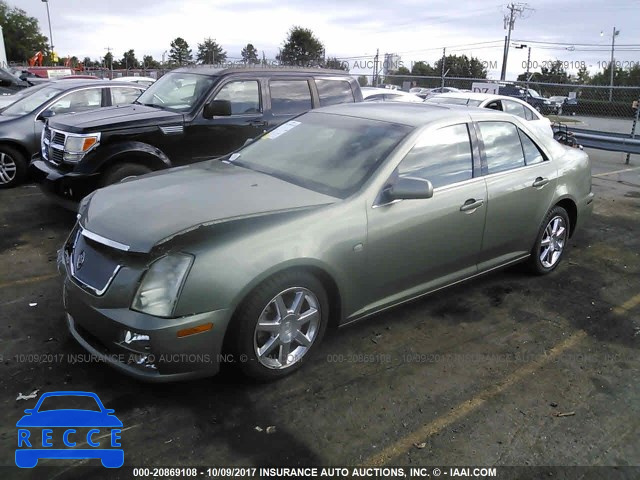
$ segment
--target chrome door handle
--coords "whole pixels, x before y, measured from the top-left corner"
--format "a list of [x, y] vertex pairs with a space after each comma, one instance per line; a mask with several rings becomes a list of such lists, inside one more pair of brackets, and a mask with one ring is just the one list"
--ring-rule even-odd
[[465, 212], [470, 212], [475, 210], [483, 205], [484, 201], [483, 199], [477, 200], [473, 199], [469, 199], [460, 207], [460, 211]]
[[547, 184], [549, 183], [549, 179], [541, 177], [537, 177], [533, 183], [532, 185], [534, 188], [543, 187]]

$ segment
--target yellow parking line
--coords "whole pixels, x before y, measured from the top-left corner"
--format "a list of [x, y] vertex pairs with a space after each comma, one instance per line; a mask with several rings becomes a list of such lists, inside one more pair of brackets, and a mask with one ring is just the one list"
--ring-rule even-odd
[[56, 273], [50, 274], [33, 277], [22, 279], [17, 280], [9, 282], [0, 283], [0, 288], [4, 288], [6, 287], [23, 285], [28, 284], [35, 283], [51, 279], [56, 277], [59, 275]]
[[636, 306], [640, 304], [640, 294], [637, 294], [618, 307], [614, 308], [613, 313], [619, 315], [623, 314], [627, 312]]
[[594, 177], [598, 177], [611, 175], [621, 173], [638, 170], [640, 167], [634, 167], [630, 168], [624, 169], [614, 171], [601, 173], [593, 175], [591, 176]]
[[556, 345], [539, 358], [508, 375], [498, 383], [488, 388], [471, 399], [456, 406], [445, 415], [437, 418], [430, 423], [402, 438], [367, 460], [363, 465], [370, 466], [381, 466], [412, 448], [414, 444], [424, 442], [428, 437], [433, 435], [479, 408], [489, 400], [503, 392], [510, 386], [535, 372], [536, 370], [552, 361], [565, 351], [576, 346], [587, 334], [583, 331], [578, 331], [577, 333]]

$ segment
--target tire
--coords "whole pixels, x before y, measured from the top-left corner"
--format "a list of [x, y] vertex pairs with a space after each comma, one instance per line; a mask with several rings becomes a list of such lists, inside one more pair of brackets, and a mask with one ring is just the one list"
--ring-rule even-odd
[[[233, 320], [232, 343], [239, 368], [247, 376], [260, 381], [274, 380], [290, 374], [302, 366], [322, 340], [327, 327], [329, 315], [329, 306], [327, 294], [322, 284], [315, 276], [303, 271], [291, 271], [277, 274], [254, 289], [244, 301]], [[287, 311], [284, 324], [278, 305]], [[295, 322], [299, 318], [307, 319], [297, 327]], [[293, 310], [299, 298], [299, 314]], [[258, 319], [262, 319], [263, 328], [258, 328]]]
[[528, 264], [530, 270], [535, 274], [542, 275], [547, 274], [555, 270], [560, 263], [569, 245], [570, 223], [569, 217], [565, 209], [559, 206], [555, 206], [547, 213], [538, 233]]
[[116, 165], [105, 172], [100, 183], [101, 187], [112, 185], [120, 182], [129, 177], [134, 177], [143, 175], [152, 172], [152, 169], [144, 165], [128, 163], [123, 163]]
[[23, 182], [27, 175], [27, 170], [28, 166], [25, 157], [19, 152], [13, 148], [5, 145], [0, 145], [0, 189], [5, 189], [12, 188]]

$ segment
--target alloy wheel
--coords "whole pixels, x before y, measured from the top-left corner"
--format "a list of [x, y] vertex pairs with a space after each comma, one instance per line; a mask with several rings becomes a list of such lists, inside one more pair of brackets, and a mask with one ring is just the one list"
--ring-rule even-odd
[[284, 369], [290, 367], [299, 362], [312, 346], [320, 329], [321, 316], [319, 300], [314, 293], [304, 287], [292, 287], [281, 292], [272, 299], [262, 311], [258, 319], [254, 334], [254, 349], [256, 357], [263, 366], [272, 369]]
[[555, 215], [548, 223], [544, 231], [540, 244], [539, 256], [542, 266], [548, 269], [554, 267], [559, 260], [563, 252], [568, 232], [566, 226], [565, 221], [561, 216]]
[[0, 184], [7, 184], [12, 181], [15, 177], [17, 172], [17, 167], [15, 162], [13, 158], [9, 155], [5, 153], [0, 153]]

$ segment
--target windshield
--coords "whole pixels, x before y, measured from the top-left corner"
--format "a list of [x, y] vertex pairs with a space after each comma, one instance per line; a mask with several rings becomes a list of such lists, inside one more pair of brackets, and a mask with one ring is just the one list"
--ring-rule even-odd
[[234, 164], [280, 178], [291, 183], [339, 198], [344, 198], [356, 192], [373, 173], [397, 144], [411, 131], [411, 127], [379, 121], [324, 113], [310, 112], [285, 123], [247, 146], [231, 157]]
[[1, 113], [4, 115], [24, 115], [30, 113], [35, 110], [47, 101], [60, 93], [64, 90], [62, 88], [46, 85], [41, 88], [37, 88], [29, 94], [16, 101], [8, 107]]
[[138, 98], [137, 103], [149, 106], [176, 111], [190, 111], [209, 91], [215, 82], [216, 77], [187, 73], [168, 73], [154, 83]]

